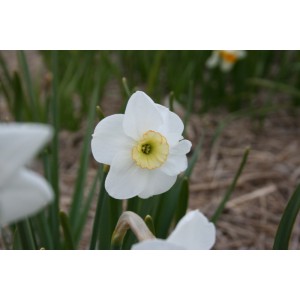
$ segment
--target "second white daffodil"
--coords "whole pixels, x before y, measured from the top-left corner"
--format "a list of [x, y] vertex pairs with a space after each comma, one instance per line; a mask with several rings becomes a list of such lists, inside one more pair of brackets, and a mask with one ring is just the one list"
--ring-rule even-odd
[[184, 139], [182, 135], [184, 127], [183, 123], [179, 117], [164, 106], [154, 103], [152, 99], [142, 92], [138, 91], [131, 96], [129, 100], [124, 114], [116, 114], [105, 118], [96, 126], [91, 143], [92, 151], [94, 158], [99, 162], [111, 166], [105, 182], [105, 187], [110, 196], [117, 199], [127, 199], [136, 196], [144, 198], [163, 193], [170, 189], [174, 184], [178, 174], [187, 169], [187, 159], [186, 154], [191, 150], [191, 142]]
[[194, 210], [187, 213], [178, 223], [174, 230], [166, 240], [158, 239], [147, 239], [136, 244], [132, 245], [132, 250], [208, 250], [212, 248], [215, 242], [216, 236], [216, 232], [215, 225], [206, 218], [199, 210]]
[[32, 171], [28, 170], [25, 166], [50, 139], [52, 135], [52, 127], [40, 124], [26, 124], [12, 123], [10, 124], [0, 124], [0, 180], [0, 227], [6, 225], [10, 224], [31, 216], [41, 210], [53, 200], [53, 192], [51, 187], [47, 181], [40, 175]]
[[240, 50], [215, 50], [208, 59], [205, 65], [209, 68], [213, 68], [217, 66], [219, 64], [221, 69], [223, 72], [227, 72], [231, 70], [236, 62], [236, 61], [241, 59], [245, 57], [246, 55], [246, 51]]

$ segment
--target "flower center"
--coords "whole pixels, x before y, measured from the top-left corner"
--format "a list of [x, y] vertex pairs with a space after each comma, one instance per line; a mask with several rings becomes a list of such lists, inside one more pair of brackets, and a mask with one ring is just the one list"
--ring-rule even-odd
[[152, 146], [151, 148], [151, 144], [144, 144], [143, 146], [142, 144], [141, 151], [145, 154], [150, 154]]
[[221, 58], [228, 62], [232, 63], [236, 62], [237, 58], [237, 56], [233, 53], [227, 51], [221, 50], [220, 52], [220, 56], [223, 57]]
[[159, 133], [151, 130], [143, 134], [142, 138], [138, 142], [132, 149], [132, 157], [136, 164], [142, 168], [150, 169], [155, 169], [161, 166], [167, 159], [169, 151], [169, 146], [165, 137]]

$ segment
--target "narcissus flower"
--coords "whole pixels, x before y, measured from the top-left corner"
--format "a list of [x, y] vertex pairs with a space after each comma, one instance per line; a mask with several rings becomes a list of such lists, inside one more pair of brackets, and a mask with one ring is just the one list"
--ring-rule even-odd
[[0, 227], [20, 220], [34, 214], [51, 202], [53, 198], [53, 193], [52, 189], [46, 180], [36, 173], [25, 168], [25, 164], [29, 162], [37, 153], [41, 148], [52, 136], [52, 130], [49, 126], [37, 124], [18, 124], [13, 123], [9, 124], [0, 124], [0, 206]]
[[166, 240], [158, 239], [150, 239], [137, 243], [132, 246], [132, 250], [207, 250], [211, 249], [215, 242], [216, 234], [216, 230], [214, 224], [208, 221], [208, 220], [202, 213], [197, 210], [193, 210], [186, 214], [178, 223], [174, 230]]
[[246, 55], [246, 51], [240, 50], [215, 50], [209, 58], [206, 63], [207, 68], [213, 68], [215, 67], [219, 64], [222, 71], [227, 72], [231, 70], [237, 60], [244, 58]]
[[105, 118], [99, 122], [95, 129], [91, 144], [92, 152], [95, 159], [99, 162], [111, 166], [105, 182], [105, 187], [107, 191], [113, 198], [120, 199], [127, 199], [136, 196], [143, 198], [147, 198], [151, 196], [166, 192], [174, 185], [178, 174], [187, 168], [187, 159], [186, 154], [190, 151], [191, 145], [190, 141], [183, 139], [182, 133], [184, 128], [183, 123], [179, 117], [164, 106], [154, 103], [152, 99], [142, 92], [138, 91], [131, 96], [129, 100], [124, 114], [116, 114]]

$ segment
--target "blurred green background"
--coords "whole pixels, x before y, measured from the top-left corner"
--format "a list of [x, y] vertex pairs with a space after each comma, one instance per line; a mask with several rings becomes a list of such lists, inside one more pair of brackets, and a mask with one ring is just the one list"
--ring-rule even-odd
[[[18, 64], [13, 71], [9, 66], [8, 51], [1, 51], [0, 56], [0, 72], [1, 92], [11, 111], [17, 121], [49, 121], [51, 87], [53, 79], [53, 67], [54, 59], [57, 66], [57, 74], [56, 81], [59, 100], [59, 116], [61, 127], [73, 130], [78, 129], [81, 123], [86, 117], [95, 85], [99, 83], [100, 93], [100, 98], [107, 89], [110, 82], [114, 81], [119, 85], [123, 98], [119, 100], [123, 102], [128, 99], [121, 78], [126, 77], [129, 90], [142, 89], [158, 102], [173, 92], [175, 101], [194, 112], [201, 114], [209, 110], [216, 109], [222, 107], [229, 111], [265, 109], [273, 109], [300, 104], [300, 51], [247, 51], [247, 55], [244, 59], [237, 61], [230, 72], [224, 73], [217, 67], [213, 69], [208, 69], [205, 64], [212, 51], [57, 51], [40, 51], [35, 54], [42, 61], [44, 70], [43, 75], [36, 77], [30, 71], [31, 63], [27, 57], [27, 52], [18, 51], [17, 56]], [[259, 115], [265, 110], [259, 110]]]

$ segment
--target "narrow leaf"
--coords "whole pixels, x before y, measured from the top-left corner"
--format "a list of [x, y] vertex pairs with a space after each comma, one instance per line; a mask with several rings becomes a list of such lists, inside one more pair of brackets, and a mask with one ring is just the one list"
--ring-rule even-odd
[[244, 153], [242, 160], [233, 180], [231, 184], [227, 190], [220, 204], [217, 208], [214, 214], [211, 219], [212, 222], [216, 223], [222, 212], [223, 212], [224, 208], [230, 197], [235, 188], [237, 182], [242, 172], [247, 160], [249, 153], [250, 149], [248, 148], [247, 148]]
[[294, 224], [297, 216], [300, 209], [300, 184], [299, 184], [294, 193], [290, 199], [286, 207], [282, 216], [277, 230], [273, 247], [274, 250], [287, 250], [289, 245], [289, 242]]
[[62, 227], [65, 240], [65, 249], [70, 250], [74, 250], [75, 248], [73, 239], [70, 227], [70, 225], [68, 217], [66, 213], [62, 211], [61, 210], [59, 214], [60, 216], [60, 222]]
[[188, 207], [189, 195], [189, 182], [187, 177], [183, 178], [183, 179], [180, 191], [177, 207], [175, 214], [175, 224], [177, 224], [180, 219], [185, 215]]

